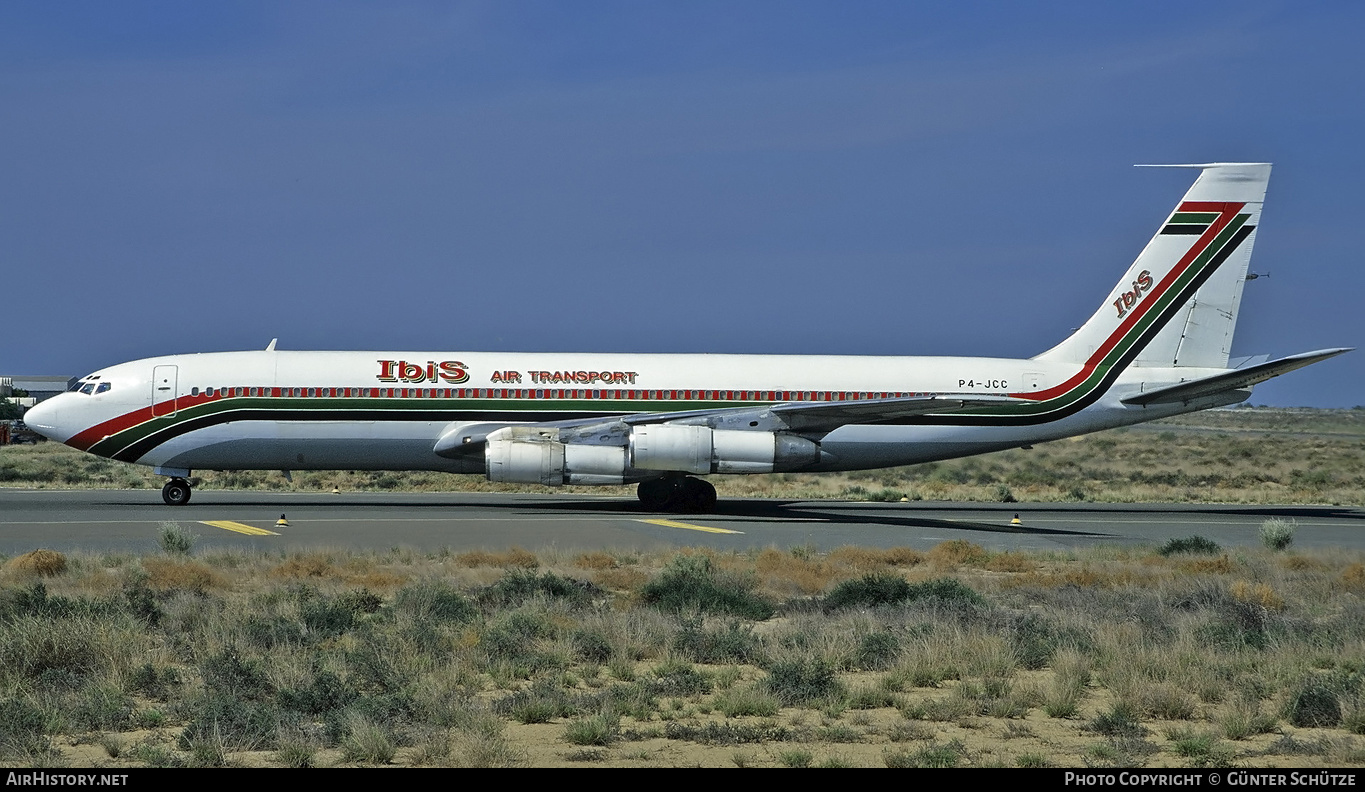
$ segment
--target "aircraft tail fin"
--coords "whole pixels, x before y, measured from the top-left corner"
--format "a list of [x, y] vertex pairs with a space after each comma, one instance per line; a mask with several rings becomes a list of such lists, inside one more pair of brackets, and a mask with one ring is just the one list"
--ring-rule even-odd
[[1035, 359], [1099, 367], [1128, 366], [1226, 368], [1238, 311], [1271, 166], [1267, 163], [1213, 163], [1198, 165], [1148, 167], [1189, 167], [1201, 169], [1200, 175], [1097, 312], [1071, 336]]

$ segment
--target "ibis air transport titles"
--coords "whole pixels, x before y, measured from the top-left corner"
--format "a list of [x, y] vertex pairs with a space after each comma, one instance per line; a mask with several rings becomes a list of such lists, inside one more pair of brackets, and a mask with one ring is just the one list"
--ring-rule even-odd
[[1030, 359], [931, 357], [354, 352], [265, 350], [168, 356], [115, 365], [81, 379], [72, 390], [31, 408], [25, 420], [45, 436], [100, 456], [150, 466], [169, 479], [162, 496], [172, 506], [188, 503], [192, 470], [265, 469], [427, 470], [484, 474], [493, 481], [554, 485], [637, 483], [640, 500], [649, 508], [707, 512], [716, 502], [715, 488], [699, 475], [868, 469], [952, 458], [1026, 445], [1245, 401], [1256, 383], [1349, 350], [1327, 349], [1281, 358], [1229, 362], [1233, 333], [1270, 170], [1268, 163], [1200, 164], [1197, 180], [1094, 314], [1067, 340]]

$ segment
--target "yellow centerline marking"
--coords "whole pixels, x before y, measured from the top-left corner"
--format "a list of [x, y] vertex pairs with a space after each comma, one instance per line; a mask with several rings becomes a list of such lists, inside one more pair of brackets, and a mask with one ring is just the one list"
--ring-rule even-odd
[[261, 535], [278, 536], [278, 533], [264, 529], [237, 522], [229, 521], [201, 521], [201, 524], [249, 535]]
[[679, 528], [721, 534], [742, 534], [743, 532], [733, 530], [689, 524], [663, 519], [641, 519], [637, 521], [666, 527]]

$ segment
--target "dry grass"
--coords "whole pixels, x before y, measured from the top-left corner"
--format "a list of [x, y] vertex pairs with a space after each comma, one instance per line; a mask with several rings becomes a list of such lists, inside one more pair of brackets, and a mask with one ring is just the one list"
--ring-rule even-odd
[[1253, 583], [1243, 580], [1239, 580], [1234, 582], [1230, 589], [1231, 596], [1240, 601], [1254, 604], [1273, 610], [1283, 610], [1285, 602], [1270, 586], [1264, 583]]
[[212, 589], [223, 589], [226, 585], [226, 579], [206, 564], [199, 561], [170, 558], [158, 556], [150, 556], [142, 559], [142, 565], [147, 574], [145, 581], [150, 588], [160, 591], [171, 591], [180, 590], [203, 593]]
[[614, 557], [607, 553], [598, 551], [578, 555], [574, 560], [574, 566], [581, 569], [598, 570], [614, 569], [620, 567], [620, 562]]
[[[995, 554], [955, 541], [925, 553], [843, 548], [824, 554], [801, 548], [753, 553], [490, 553], [477, 568], [447, 554], [314, 552], [285, 558], [248, 554], [99, 559], [73, 554], [66, 572], [34, 588], [34, 576], [9, 570], [0, 592], [0, 698], [0, 727], [25, 738], [0, 745], [0, 763], [31, 764], [38, 749], [60, 762], [122, 766], [175, 763], [445, 766], [732, 765], [739, 745], [747, 766], [780, 766], [792, 751], [820, 763], [879, 766], [887, 760], [989, 766], [1023, 757], [1031, 767], [1136, 762], [1160, 767], [1222, 760], [1270, 766], [1362, 765], [1359, 663], [1365, 652], [1365, 606], [1343, 581], [1365, 567], [1356, 552], [1302, 551], [1292, 563], [1271, 550], [1240, 550], [1232, 569], [1163, 558], [1144, 548], [1095, 548], [1070, 552]], [[779, 605], [776, 616], [760, 623], [723, 615], [667, 613], [639, 605], [643, 585], [656, 580], [677, 555], [705, 558], [720, 580], [746, 580]], [[954, 579], [985, 596], [985, 603], [934, 599], [827, 613], [818, 607], [820, 591], [871, 574]], [[588, 581], [602, 587], [583, 600], [561, 586], [504, 606], [480, 592], [530, 568], [538, 580]], [[1337, 698], [1338, 722], [1290, 730], [1282, 715], [1297, 692], [1314, 683]]]
[[40, 577], [53, 577], [61, 574], [67, 570], [67, 558], [59, 552], [46, 549], [38, 549], [13, 558], [6, 563], [6, 568], [12, 572]]
[[983, 547], [964, 540], [950, 540], [941, 543], [932, 548], [927, 555], [929, 561], [937, 567], [949, 570], [955, 569], [960, 566], [979, 567], [984, 567], [990, 558], [989, 554]]
[[862, 572], [875, 572], [891, 567], [911, 567], [925, 562], [925, 554], [908, 547], [900, 547], [884, 549], [846, 546], [832, 550], [827, 557], [830, 563], [844, 566], [851, 570]]
[[506, 569], [514, 567], [526, 569], [534, 569], [540, 565], [538, 558], [531, 552], [519, 547], [513, 547], [506, 551], [500, 552], [473, 551], [459, 554], [455, 558], [455, 562], [459, 565], [472, 568], [477, 567], [493, 567]]

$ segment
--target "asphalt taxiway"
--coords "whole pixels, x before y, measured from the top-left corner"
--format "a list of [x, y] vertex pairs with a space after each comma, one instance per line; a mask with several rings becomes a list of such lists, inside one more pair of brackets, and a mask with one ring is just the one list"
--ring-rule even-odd
[[993, 550], [1058, 549], [1100, 544], [1159, 544], [1171, 538], [1200, 535], [1226, 546], [1258, 545], [1260, 525], [1271, 517], [1295, 521], [1294, 547], [1365, 549], [1365, 509], [1352, 507], [1153, 504], [1090, 504], [878, 503], [760, 499], [722, 500], [714, 514], [681, 515], [645, 512], [635, 499], [584, 495], [517, 495], [474, 493], [285, 493], [197, 490], [189, 506], [164, 506], [158, 492], [147, 490], [40, 490], [0, 489], [0, 554], [13, 555], [41, 547], [62, 550], [141, 552], [156, 550], [161, 523], [171, 520], [199, 535], [198, 547], [276, 550], [307, 548], [382, 550], [398, 547], [422, 550], [494, 550], [517, 546], [530, 550], [657, 549], [680, 546], [707, 546], [719, 549], [807, 546], [822, 550], [844, 545], [927, 548], [949, 539], [965, 539]]

